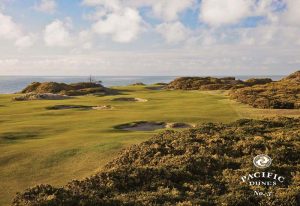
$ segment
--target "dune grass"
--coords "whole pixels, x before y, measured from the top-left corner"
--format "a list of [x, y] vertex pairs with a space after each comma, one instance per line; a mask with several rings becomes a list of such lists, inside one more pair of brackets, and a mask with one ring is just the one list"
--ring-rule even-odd
[[[45, 184], [62, 185], [73, 179], [80, 179], [93, 174], [114, 157], [121, 149], [133, 144], [140, 143], [159, 131], [121, 131], [113, 128], [117, 125], [137, 121], [148, 121], [181, 122], [196, 124], [206, 122], [230, 122], [242, 118], [258, 118], [264, 116], [261, 111], [229, 100], [225, 94], [221, 92], [175, 91], [152, 90], [142, 86], [133, 86], [129, 87], [116, 87], [124, 91], [121, 95], [107, 96], [86, 96], [63, 100], [47, 100], [16, 102], [10, 100], [16, 95], [0, 95], [0, 205], [6, 205], [10, 203], [15, 193], [29, 187], [39, 184]], [[111, 110], [84, 110], [80, 109], [50, 110], [45, 108], [56, 105], [83, 105], [88, 106], [111, 105], [115, 108]], [[119, 97], [135, 97], [149, 100], [146, 102], [123, 102], [110, 100]], [[289, 116], [299, 115], [299, 110], [288, 113]], [[271, 110], [264, 115], [277, 115], [275, 111]], [[286, 115], [285, 111], [281, 110], [281, 115]]]

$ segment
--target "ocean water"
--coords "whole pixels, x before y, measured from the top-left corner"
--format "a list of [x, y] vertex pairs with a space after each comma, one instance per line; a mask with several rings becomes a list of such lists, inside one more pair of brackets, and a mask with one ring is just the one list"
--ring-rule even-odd
[[[51, 81], [65, 83], [73, 83], [80, 82], [89, 81], [89, 76], [0, 76], [0, 94], [5, 94], [14, 93], [20, 91], [25, 87], [32, 82], [47, 82]], [[102, 81], [102, 84], [107, 87], [116, 86], [123, 86], [131, 84], [138, 82], [142, 82], [146, 84], [152, 84], [161, 82], [162, 83], [167, 83], [178, 77], [174, 76], [92, 76], [93, 80]], [[251, 78], [271, 78], [274, 80], [279, 80], [284, 76], [236, 76], [237, 79], [245, 80]], [[219, 75], [215, 77], [220, 77]]]

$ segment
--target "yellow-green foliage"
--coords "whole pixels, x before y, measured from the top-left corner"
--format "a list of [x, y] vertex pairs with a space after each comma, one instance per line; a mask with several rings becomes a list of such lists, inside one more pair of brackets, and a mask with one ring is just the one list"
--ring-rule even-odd
[[166, 88], [168, 89], [185, 90], [228, 90], [234, 88], [239, 88], [248, 86], [259, 85], [268, 83], [272, 82], [272, 80], [268, 78], [260, 79], [253, 78], [246, 81], [238, 80], [235, 79], [235, 77], [213, 78], [215, 77], [181, 77], [174, 80], [168, 84]]
[[36, 94], [47, 93], [59, 94], [73, 96], [100, 93], [105, 94], [109, 92], [109, 89], [108, 89], [104, 87], [100, 84], [99, 83], [85, 82], [70, 84], [61, 83], [53, 82], [46, 82], [42, 83], [38, 82], [33, 82], [21, 91], [21, 93], [38, 93]]
[[256, 86], [237, 89], [231, 91], [231, 97], [236, 100], [240, 102], [248, 104], [258, 108], [286, 109], [300, 109], [300, 70], [283, 79], [277, 82], [273, 82], [268, 84], [262, 85], [256, 85]]

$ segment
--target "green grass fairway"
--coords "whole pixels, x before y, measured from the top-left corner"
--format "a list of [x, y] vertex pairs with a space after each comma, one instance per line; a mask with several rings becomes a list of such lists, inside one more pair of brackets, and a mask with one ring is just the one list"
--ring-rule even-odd
[[[146, 132], [142, 131], [119, 131], [112, 128], [116, 125], [140, 120], [174, 122], [198, 123], [207, 122], [228, 122], [245, 117], [257, 117], [262, 114], [261, 110], [252, 109], [247, 106], [236, 103], [230, 100], [221, 92], [179, 91], [163, 91], [151, 90], [141, 86], [134, 86], [130, 87], [117, 87], [123, 90], [122, 95], [100, 97], [94, 96], [87, 96], [66, 100], [47, 100], [18, 102], [11, 101], [12, 95], [0, 95], [0, 205], [6, 205], [10, 203], [15, 193], [29, 187], [42, 183], [47, 184], [62, 185], [73, 179], [79, 179], [93, 174], [116, 155], [121, 149], [130, 145], [142, 142], [159, 131]], [[83, 110], [79, 109], [57, 110], [47, 110], [46, 107], [63, 104], [84, 105], [90, 106], [103, 105], [112, 105], [114, 110]], [[149, 102], [119, 102], [110, 100], [118, 97], [136, 97], [146, 99]], [[288, 115], [300, 115], [297, 110]], [[281, 111], [284, 116], [286, 111]], [[268, 116], [273, 112], [267, 112]]]

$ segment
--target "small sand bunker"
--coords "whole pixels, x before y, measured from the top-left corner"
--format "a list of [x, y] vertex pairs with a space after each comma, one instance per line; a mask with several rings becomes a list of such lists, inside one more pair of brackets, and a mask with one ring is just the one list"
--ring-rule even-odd
[[16, 97], [14, 97], [13, 100], [17, 101], [21, 101], [38, 100], [61, 100], [73, 98], [73, 97], [68, 96], [64, 95], [55, 94], [49, 93], [35, 94], [37, 93], [29, 93]]
[[110, 110], [114, 108], [110, 105], [102, 105], [100, 106], [95, 106], [91, 108], [94, 110]]
[[166, 128], [179, 128], [177, 129], [182, 128], [191, 128], [196, 126], [191, 124], [186, 123], [182, 123], [176, 122], [174, 123], [168, 123], [166, 124]]
[[165, 128], [166, 124], [163, 122], [155, 122], [139, 121], [140, 122], [136, 122], [124, 124], [116, 126], [117, 129], [125, 130], [130, 131], [152, 131]]
[[127, 97], [129, 98], [122, 97], [120, 98], [116, 98], [111, 100], [114, 101], [122, 101], [137, 102], [147, 102], [148, 100], [147, 99], [137, 98]]
[[135, 122], [119, 125], [115, 127], [117, 129], [129, 131], [153, 131], [155, 130], [168, 128], [169, 129], [191, 128], [195, 126], [194, 125], [186, 123], [178, 123], [180, 122], [174, 123], [156, 122], [140, 121], [139, 122]]

